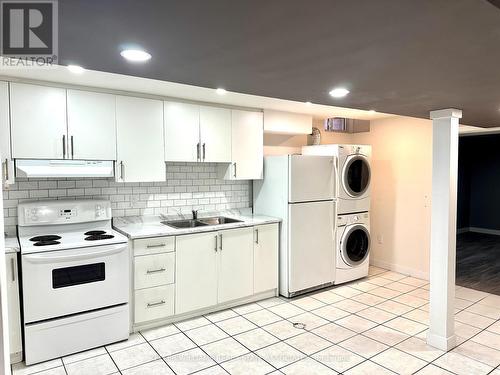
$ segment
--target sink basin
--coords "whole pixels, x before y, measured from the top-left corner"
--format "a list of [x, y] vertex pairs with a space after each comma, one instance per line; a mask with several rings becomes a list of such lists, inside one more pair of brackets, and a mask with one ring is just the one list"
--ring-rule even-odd
[[209, 225], [198, 220], [194, 220], [190, 219], [192, 220], [184, 220], [164, 221], [160, 222], [165, 225], [173, 227], [178, 229], [181, 228], [191, 228]]
[[198, 219], [198, 221], [207, 225], [220, 225], [224, 224], [242, 222], [241, 220], [234, 219], [221, 216], [219, 217], [211, 217]]

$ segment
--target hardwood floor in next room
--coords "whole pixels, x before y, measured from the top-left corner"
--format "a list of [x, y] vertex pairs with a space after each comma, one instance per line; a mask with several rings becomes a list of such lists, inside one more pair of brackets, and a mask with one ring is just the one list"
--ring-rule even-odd
[[465, 287], [483, 291], [494, 294], [500, 295], [500, 236], [470, 232], [457, 235], [456, 272], [456, 284]]

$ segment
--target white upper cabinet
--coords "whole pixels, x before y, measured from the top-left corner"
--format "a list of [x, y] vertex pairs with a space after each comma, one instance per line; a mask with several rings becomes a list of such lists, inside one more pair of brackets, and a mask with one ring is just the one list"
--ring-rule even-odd
[[213, 107], [201, 106], [200, 109], [200, 131], [201, 153], [201, 160], [207, 162], [218, 162], [227, 163], [231, 162], [231, 112], [229, 109]]
[[124, 182], [140, 182], [165, 181], [166, 175], [164, 156], [163, 101], [123, 96], [116, 96], [117, 160], [115, 174], [117, 181]]
[[172, 161], [195, 162], [200, 159], [200, 147], [199, 118], [199, 105], [165, 101], [164, 104], [165, 140], [165, 161]]
[[17, 83], [11, 83], [10, 87], [12, 158], [64, 159], [67, 155], [66, 100], [66, 89]]
[[237, 110], [232, 110], [232, 164], [227, 173], [225, 178], [241, 180], [261, 179], [263, 175], [263, 116], [262, 112], [257, 112]]
[[311, 115], [270, 110], [264, 110], [264, 130], [266, 133], [285, 134], [295, 135], [298, 134], [312, 134], [312, 117]]
[[67, 97], [68, 125], [68, 149], [69, 157], [73, 159], [96, 160], [116, 160], [116, 132], [115, 109], [115, 95], [75, 90], [67, 90]]
[[8, 82], [0, 82], [0, 155], [2, 170], [1, 175], [2, 183], [6, 185], [13, 184], [14, 182], [14, 164], [11, 157], [10, 126]]

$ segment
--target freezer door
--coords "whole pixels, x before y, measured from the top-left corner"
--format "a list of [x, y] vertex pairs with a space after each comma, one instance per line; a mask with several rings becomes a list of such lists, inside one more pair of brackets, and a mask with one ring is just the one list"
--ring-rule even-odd
[[325, 284], [334, 282], [335, 272], [335, 244], [334, 235], [336, 212], [336, 201], [323, 201], [318, 202], [289, 204], [289, 222], [288, 226], [289, 248], [289, 293], [293, 293]]
[[298, 202], [306, 202], [324, 200], [330, 200], [335, 198], [335, 165], [333, 156], [315, 156], [291, 155], [289, 159], [289, 202], [293, 203]]

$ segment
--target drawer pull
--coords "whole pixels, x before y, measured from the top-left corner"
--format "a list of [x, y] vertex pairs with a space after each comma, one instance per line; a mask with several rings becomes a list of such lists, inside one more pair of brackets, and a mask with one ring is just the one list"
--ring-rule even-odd
[[153, 303], [147, 303], [147, 307], [150, 308], [157, 307], [165, 304], [166, 302], [163, 300], [161, 300], [161, 301]]
[[161, 268], [159, 269], [151, 270], [147, 270], [146, 273], [148, 274], [152, 274], [164, 272], [167, 270], [165, 268]]
[[160, 244], [152, 245], [148, 245], [145, 247], [150, 248], [155, 248], [164, 247], [167, 245], [164, 243]]

